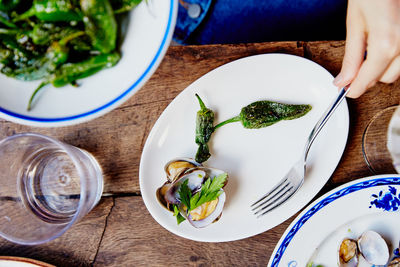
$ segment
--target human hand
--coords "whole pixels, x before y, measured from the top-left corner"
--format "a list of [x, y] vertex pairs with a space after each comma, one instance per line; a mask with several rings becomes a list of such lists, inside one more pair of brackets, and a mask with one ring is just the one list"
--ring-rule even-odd
[[[400, 75], [400, 0], [349, 0], [347, 14], [347, 33], [345, 51], [341, 71], [334, 81], [334, 84], [339, 87], [343, 87], [351, 83], [351, 90], [348, 94], [349, 97], [356, 98], [362, 95], [367, 89], [371, 87], [378, 81], [386, 83], [391, 83], [397, 80]], [[365, 61], [364, 58], [366, 50], [368, 51]]]

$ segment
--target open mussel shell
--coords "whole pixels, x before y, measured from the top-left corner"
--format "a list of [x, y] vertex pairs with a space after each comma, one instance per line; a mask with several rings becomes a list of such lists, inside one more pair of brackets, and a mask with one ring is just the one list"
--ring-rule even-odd
[[354, 267], [364, 265], [363, 263], [367, 263], [371, 265], [384, 265], [388, 263], [389, 257], [389, 250], [387, 244], [383, 238], [377, 233], [373, 231], [366, 231], [359, 237], [357, 241], [352, 239], [344, 239], [341, 243], [339, 247], [339, 267]]
[[167, 180], [171, 183], [175, 181], [181, 174], [187, 170], [195, 167], [202, 166], [201, 164], [190, 158], [176, 158], [166, 163], [164, 170], [165, 171], [167, 176]]

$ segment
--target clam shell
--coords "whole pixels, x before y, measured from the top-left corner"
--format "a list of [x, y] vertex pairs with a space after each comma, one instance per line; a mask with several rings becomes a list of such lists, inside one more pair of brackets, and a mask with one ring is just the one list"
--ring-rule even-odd
[[384, 239], [377, 233], [373, 231], [365, 231], [358, 240], [358, 244], [359, 250], [361, 254], [367, 262], [373, 265], [384, 265], [388, 263], [389, 257], [389, 251], [388, 246]]
[[176, 158], [166, 163], [164, 167], [164, 171], [165, 171], [167, 176], [167, 180], [171, 183], [173, 183], [181, 174], [187, 170], [195, 167], [202, 166], [201, 164], [196, 162], [194, 159], [188, 158]]
[[171, 204], [170, 206], [169, 204], [165, 199], [165, 194], [171, 186], [171, 183], [167, 182], [161, 186], [161, 187], [157, 189], [156, 193], [156, 197], [159, 202], [162, 206], [168, 210], [173, 212], [173, 208]]
[[186, 181], [187, 180], [189, 180], [188, 185], [189, 189], [193, 192], [194, 192], [200, 189], [207, 175], [207, 174], [204, 170], [196, 168], [193, 168], [188, 170], [173, 182], [170, 188], [166, 191], [165, 195], [165, 199], [168, 203], [173, 204], [178, 204], [180, 203], [179, 194], [179, 189], [182, 183]]
[[224, 191], [218, 198], [218, 202], [214, 210], [210, 215], [205, 218], [201, 220], [196, 220], [198, 221], [193, 220], [191, 215], [190, 214], [186, 216], [186, 217], [190, 223], [191, 224], [195, 227], [197, 228], [201, 228], [205, 227], [209, 225], [215, 221], [218, 220], [222, 213], [224, 205], [226, 199], [226, 195]]

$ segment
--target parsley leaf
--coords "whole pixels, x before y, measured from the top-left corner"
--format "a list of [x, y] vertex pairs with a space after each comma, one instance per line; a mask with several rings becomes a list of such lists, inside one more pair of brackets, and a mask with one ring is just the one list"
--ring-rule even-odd
[[207, 202], [213, 201], [214, 200], [220, 196], [222, 192], [221, 189], [224, 185], [226, 181], [227, 177], [227, 173], [224, 173], [218, 176], [216, 176], [211, 182], [211, 178], [208, 178], [204, 184], [202, 186], [201, 190], [191, 197], [190, 202], [190, 209], [187, 210], [190, 211], [188, 210], [193, 210], [198, 207]]
[[218, 191], [222, 188], [226, 181], [228, 175], [226, 174], [228, 173], [224, 173], [218, 176], [213, 179], [211, 185], [209, 187], [209, 191]]
[[174, 216], [176, 216], [178, 226], [181, 222], [182, 222], [186, 220], [180, 213], [180, 212], [177, 206], [175, 205], [173, 205], [174, 209]]
[[191, 205], [190, 200], [192, 196], [192, 193], [188, 185], [189, 180], [187, 178], [181, 185], [179, 189], [179, 193], [180, 201], [186, 206], [189, 211], [191, 207]]

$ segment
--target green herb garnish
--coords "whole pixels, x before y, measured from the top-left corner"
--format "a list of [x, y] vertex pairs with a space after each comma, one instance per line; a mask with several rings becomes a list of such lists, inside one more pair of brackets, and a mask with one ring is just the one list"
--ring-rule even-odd
[[227, 172], [217, 176], [212, 179], [208, 178], [202, 186], [200, 191], [192, 196], [191, 190], [188, 186], [188, 180], [184, 181], [180, 187], [179, 192], [180, 199], [183, 204], [187, 207], [187, 212], [195, 209], [205, 203], [215, 200], [222, 193], [221, 188], [225, 185], [227, 178]]
[[181, 222], [182, 222], [186, 220], [180, 213], [179, 208], [175, 205], [173, 205], [174, 209], [174, 216], [176, 216], [178, 226]]
[[181, 185], [179, 189], [179, 192], [180, 200], [190, 211], [190, 199], [192, 194], [190, 188], [189, 189], [188, 184], [189, 180], [187, 178]]

